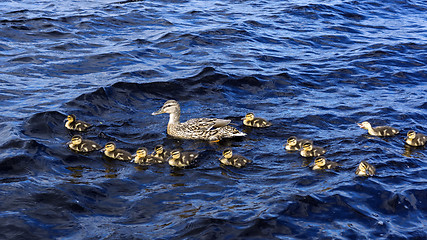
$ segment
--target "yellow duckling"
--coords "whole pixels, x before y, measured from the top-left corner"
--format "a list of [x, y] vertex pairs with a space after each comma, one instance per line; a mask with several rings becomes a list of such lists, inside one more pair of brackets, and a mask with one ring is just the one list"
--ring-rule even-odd
[[84, 153], [91, 152], [96, 150], [100, 150], [102, 147], [98, 144], [95, 142], [91, 140], [83, 140], [81, 135], [74, 135], [71, 139], [71, 141], [67, 143], [70, 149], [71, 149], [78, 152]]
[[182, 152], [179, 150], [176, 149], [171, 151], [171, 154], [168, 160], [169, 165], [175, 167], [186, 167], [190, 166], [194, 164], [195, 160], [198, 156], [198, 154], [193, 152]]
[[416, 133], [414, 130], [410, 130], [407, 134], [407, 139], [406, 137], [405, 141], [408, 145], [416, 147], [420, 146], [424, 146], [426, 144], [427, 138], [424, 134], [420, 133]]
[[115, 143], [109, 141], [101, 151], [103, 151], [105, 156], [114, 159], [124, 161], [131, 161], [132, 159], [132, 155], [128, 152], [124, 150], [120, 149], [117, 149]]
[[220, 162], [225, 165], [233, 166], [239, 168], [244, 166], [248, 163], [251, 163], [252, 161], [242, 156], [238, 155], [233, 155], [232, 149], [228, 149], [230, 148], [223, 150], [223, 157], [219, 159]]
[[306, 142], [310, 141], [309, 140], [303, 139], [297, 139], [297, 137], [293, 136], [292, 136], [287, 139], [287, 143], [285, 147], [286, 150], [291, 151], [297, 151], [301, 149], [303, 144]]
[[81, 131], [79, 132], [85, 131], [92, 126], [92, 125], [85, 122], [84, 121], [76, 120], [76, 116], [73, 114], [69, 114], [65, 120], [66, 121], [65, 126], [67, 129], [77, 131]]
[[399, 133], [399, 132], [400, 131], [395, 128], [387, 126], [378, 126], [373, 128], [369, 122], [365, 121], [363, 122], [358, 124], [360, 128], [368, 130], [368, 133], [373, 136], [382, 136], [380, 137], [389, 136], [393, 136]]
[[148, 151], [145, 147], [141, 147], [137, 149], [136, 154], [135, 154], [133, 159], [132, 162], [142, 165], [144, 164], [159, 163], [163, 163], [164, 161], [162, 159], [154, 157], [150, 155], [148, 155]]
[[312, 142], [310, 141], [306, 141], [308, 142], [303, 143], [302, 148], [300, 152], [300, 155], [304, 157], [317, 157], [322, 155], [325, 154], [326, 150], [324, 148], [316, 146], [313, 146]]
[[167, 127], [167, 134], [173, 137], [183, 139], [203, 140], [214, 141], [218, 141], [224, 138], [228, 138], [246, 136], [246, 134], [237, 130], [233, 127], [229, 126], [230, 120], [221, 119], [213, 118], [194, 118], [182, 123], [180, 121], [180, 117], [181, 113], [180, 106], [178, 102], [174, 100], [169, 100], [164, 103], [161, 109], [157, 111], [152, 113], [152, 115], [156, 115], [164, 113], [169, 113], [169, 121]]
[[247, 113], [243, 119], [242, 117], [243, 123], [245, 126], [262, 128], [263, 127], [267, 127], [272, 125], [273, 124], [263, 118], [255, 117], [253, 113]]
[[165, 161], [169, 158], [170, 154], [170, 152], [164, 149], [163, 145], [159, 144], [160, 145], [155, 146], [154, 151], [150, 155], [161, 160], [164, 162]]
[[316, 170], [329, 169], [333, 169], [339, 166], [339, 164], [335, 162], [327, 160], [326, 159], [325, 157], [320, 156], [315, 159], [313, 168], [311, 169]]
[[359, 165], [357, 169], [356, 170], [356, 175], [361, 176], [371, 176], [375, 175], [376, 170], [374, 166], [370, 164], [365, 161], [362, 161]]

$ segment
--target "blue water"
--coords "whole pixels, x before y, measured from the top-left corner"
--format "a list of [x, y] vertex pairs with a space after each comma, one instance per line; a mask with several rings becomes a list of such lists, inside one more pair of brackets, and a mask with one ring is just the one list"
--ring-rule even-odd
[[[404, 146], [405, 134], [412, 129], [427, 135], [427, 3], [421, 0], [291, 1], [165, 1], [91, 1], [8, 0], [0, 2], [0, 172], [0, 239], [314, 239], [425, 239], [427, 220], [427, 172], [426, 149]], [[166, 165], [139, 166], [103, 158], [100, 153], [76, 154], [66, 147], [72, 133], [65, 129], [63, 120], [70, 112], [95, 126], [83, 136], [103, 144], [110, 141], [131, 152], [142, 146], [152, 149], [159, 143], [170, 149], [177, 147], [199, 152], [199, 161], [194, 168], [174, 169]], [[180, 101], [183, 120], [195, 117], [214, 117], [230, 119], [235, 127], [247, 133], [246, 137], [214, 143], [173, 139], [166, 135], [167, 115], [151, 116], [168, 98]], [[314, 171], [309, 168], [312, 160], [284, 150], [283, 145], [290, 135], [310, 139], [327, 150], [325, 157], [342, 165], [338, 170]], [[389, 138], [371, 137], [355, 123], [368, 120], [374, 125], [389, 125], [402, 130], [399, 135]], [[220, 166], [218, 159], [226, 147], [254, 161], [242, 169]], [[274, 125], [263, 130], [243, 127], [240, 118], [249, 112], [270, 120]], [[357, 177], [354, 172], [362, 159], [372, 163], [377, 169], [376, 176], [368, 178]]]

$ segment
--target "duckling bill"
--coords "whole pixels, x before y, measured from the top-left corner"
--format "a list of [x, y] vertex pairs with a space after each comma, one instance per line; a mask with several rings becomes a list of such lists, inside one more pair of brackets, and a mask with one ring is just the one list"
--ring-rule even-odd
[[115, 143], [109, 141], [101, 151], [103, 151], [105, 156], [110, 158], [122, 161], [131, 161], [132, 159], [132, 155], [128, 152], [124, 150], [116, 148], [116, 147]]
[[254, 113], [247, 113], [243, 119], [242, 117], [243, 123], [246, 126], [259, 128], [268, 127], [272, 125], [273, 124], [263, 118], [255, 117]]
[[70, 130], [82, 132], [85, 131], [91, 127], [92, 125], [80, 120], [77, 120], [75, 115], [74, 114], [69, 114], [65, 120], [66, 121], [65, 126], [65, 127]]
[[252, 161], [240, 155], [237, 155], [233, 154], [232, 149], [225, 149], [223, 152], [223, 157], [218, 160], [223, 164], [239, 168], [244, 167], [247, 163], [251, 163]]
[[91, 152], [96, 150], [100, 150], [102, 147], [98, 144], [95, 142], [91, 140], [86, 140], [81, 138], [83, 137], [79, 135], [74, 135], [71, 139], [71, 141], [67, 143], [70, 149], [71, 149], [78, 152], [85, 153]]
[[407, 139], [406, 137], [405, 141], [408, 145], [416, 147], [423, 146], [425, 145], [427, 140], [427, 136], [421, 133], [417, 133], [413, 130], [409, 130], [407, 134]]
[[363, 122], [358, 124], [360, 128], [368, 130], [368, 133], [373, 136], [378, 136], [382, 137], [393, 136], [399, 133], [399, 130], [395, 128], [387, 126], [382, 126], [372, 127], [370, 123], [366, 121]]

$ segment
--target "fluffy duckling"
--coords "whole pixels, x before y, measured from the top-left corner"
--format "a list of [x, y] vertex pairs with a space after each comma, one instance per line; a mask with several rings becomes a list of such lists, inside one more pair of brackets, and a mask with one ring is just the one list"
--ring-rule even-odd
[[325, 157], [320, 156], [315, 159], [313, 168], [311, 169], [316, 170], [329, 169], [333, 169], [339, 166], [339, 164], [335, 162], [327, 160], [326, 159]]
[[368, 130], [368, 133], [373, 136], [378, 136], [382, 137], [387, 136], [393, 136], [399, 133], [399, 132], [400, 131], [395, 128], [387, 126], [378, 126], [373, 128], [369, 122], [365, 121], [363, 122], [358, 124], [360, 128]]
[[163, 145], [159, 144], [160, 145], [155, 146], [154, 151], [151, 153], [151, 157], [152, 156], [159, 159], [163, 161], [165, 161], [169, 158], [170, 154], [170, 152], [164, 149]]
[[263, 118], [255, 117], [254, 113], [247, 113], [243, 119], [242, 117], [243, 123], [245, 126], [262, 128], [263, 127], [267, 127], [272, 125], [273, 124]]
[[223, 151], [223, 157], [218, 160], [223, 164], [233, 166], [239, 168], [244, 166], [248, 163], [251, 163], [252, 161], [242, 156], [238, 155], [233, 155], [233, 154], [232, 150], [228, 148]]
[[373, 176], [375, 174], [376, 170], [374, 166], [370, 164], [365, 161], [362, 161], [359, 165], [357, 169], [356, 170], [356, 175], [361, 176]]
[[213, 118], [194, 118], [182, 123], [180, 121], [180, 117], [181, 113], [180, 106], [178, 102], [174, 100], [169, 100], [164, 103], [161, 109], [157, 111], [152, 113], [152, 115], [156, 115], [164, 113], [169, 113], [169, 121], [167, 127], [167, 134], [173, 137], [181, 139], [206, 140], [211, 141], [219, 141], [224, 138], [229, 138], [246, 136], [246, 134], [240, 131], [233, 127], [229, 126], [230, 120], [221, 119]]
[[285, 147], [286, 150], [291, 151], [297, 151], [301, 149], [303, 144], [306, 142], [310, 141], [309, 140], [303, 139], [297, 139], [297, 137], [293, 136], [292, 136], [287, 139], [287, 143]]
[[313, 146], [312, 142], [310, 141], [306, 141], [308, 142], [303, 143], [302, 148], [300, 152], [300, 155], [304, 157], [317, 157], [322, 155], [325, 154], [326, 150], [324, 148], [316, 146]]
[[420, 146], [424, 146], [425, 145], [427, 140], [427, 136], [421, 133], [417, 133], [413, 130], [410, 130], [407, 134], [407, 139], [406, 137], [405, 141], [408, 145], [416, 147]]
[[179, 150], [176, 149], [171, 151], [171, 154], [168, 160], [169, 165], [175, 167], [185, 167], [193, 165], [195, 160], [198, 156], [198, 154], [193, 152], [182, 152]]
[[85, 131], [92, 126], [92, 125], [80, 120], [76, 120], [76, 116], [73, 114], [69, 114], [65, 120], [66, 121], [65, 126], [67, 129], [77, 131], [81, 131], [79, 132]]
[[121, 149], [117, 149], [115, 143], [111, 142], [108, 142], [102, 150], [103, 151], [105, 156], [114, 159], [124, 161], [131, 161], [132, 159], [132, 157], [131, 153]]
[[96, 150], [100, 150], [102, 147], [98, 144], [95, 142], [91, 140], [83, 140], [81, 135], [74, 135], [71, 139], [71, 141], [67, 143], [70, 149], [71, 149], [78, 152], [84, 153], [91, 152]]
[[162, 159], [154, 157], [150, 155], [148, 155], [148, 151], [145, 147], [141, 147], [137, 149], [136, 154], [135, 154], [133, 159], [132, 162], [142, 165], [144, 164], [159, 163], [163, 163], [164, 161]]

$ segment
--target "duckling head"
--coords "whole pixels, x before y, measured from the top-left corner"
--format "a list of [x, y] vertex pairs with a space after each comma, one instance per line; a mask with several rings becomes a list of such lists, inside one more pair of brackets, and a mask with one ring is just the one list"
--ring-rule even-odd
[[229, 148], [228, 148], [224, 150], [223, 153], [224, 158], [229, 159], [231, 158], [233, 154], [231, 149]]
[[408, 131], [407, 135], [408, 139], [414, 139], [416, 136], [416, 132], [413, 130], [409, 130], [411, 131]]
[[305, 142], [302, 146], [303, 150], [307, 151], [311, 151], [313, 149], [313, 145], [312, 142], [309, 141]]
[[169, 100], [164, 103], [164, 105], [157, 111], [152, 113], [152, 115], [158, 115], [164, 113], [170, 113], [168, 114], [175, 113], [180, 113], [180, 107], [179, 103], [175, 100]]
[[110, 142], [106, 143], [106, 144], [103, 150], [107, 152], [111, 152], [115, 150], [116, 148], [116, 146], [114, 142]]
[[358, 167], [359, 171], [360, 171], [359, 175], [373, 175], [374, 173], [374, 171], [373, 173], [371, 169], [370, 171], [370, 167], [369, 164], [365, 161], [361, 161], [361, 162]]
[[77, 145], [81, 144], [82, 140], [82, 137], [79, 135], [74, 135], [71, 139], [71, 141], [73, 145]]
[[163, 145], [159, 145], [155, 146], [155, 149], [154, 149], [157, 154], [162, 154], [164, 150]]
[[371, 124], [369, 122], [365, 121], [361, 123], [358, 123], [358, 126], [363, 129], [370, 129], [371, 128]]
[[321, 157], [317, 157], [314, 162], [316, 166], [320, 167], [324, 167], [326, 164], [326, 159], [324, 157], [320, 156]]
[[181, 155], [180, 151], [176, 149], [171, 152], [171, 157], [174, 159], [179, 159]]
[[73, 123], [76, 119], [76, 116], [73, 114], [71, 114], [67, 116], [66, 120], [71, 123], [72, 121]]
[[296, 146], [297, 144], [297, 138], [294, 136], [292, 136], [287, 139], [287, 144], [291, 146]]
[[145, 147], [141, 147], [137, 149], [136, 153], [136, 157], [141, 158], [145, 158], [147, 155], [147, 149]]
[[255, 117], [253, 113], [251, 111], [249, 114], [248, 112], [242, 120], [250, 121], [254, 120]]

